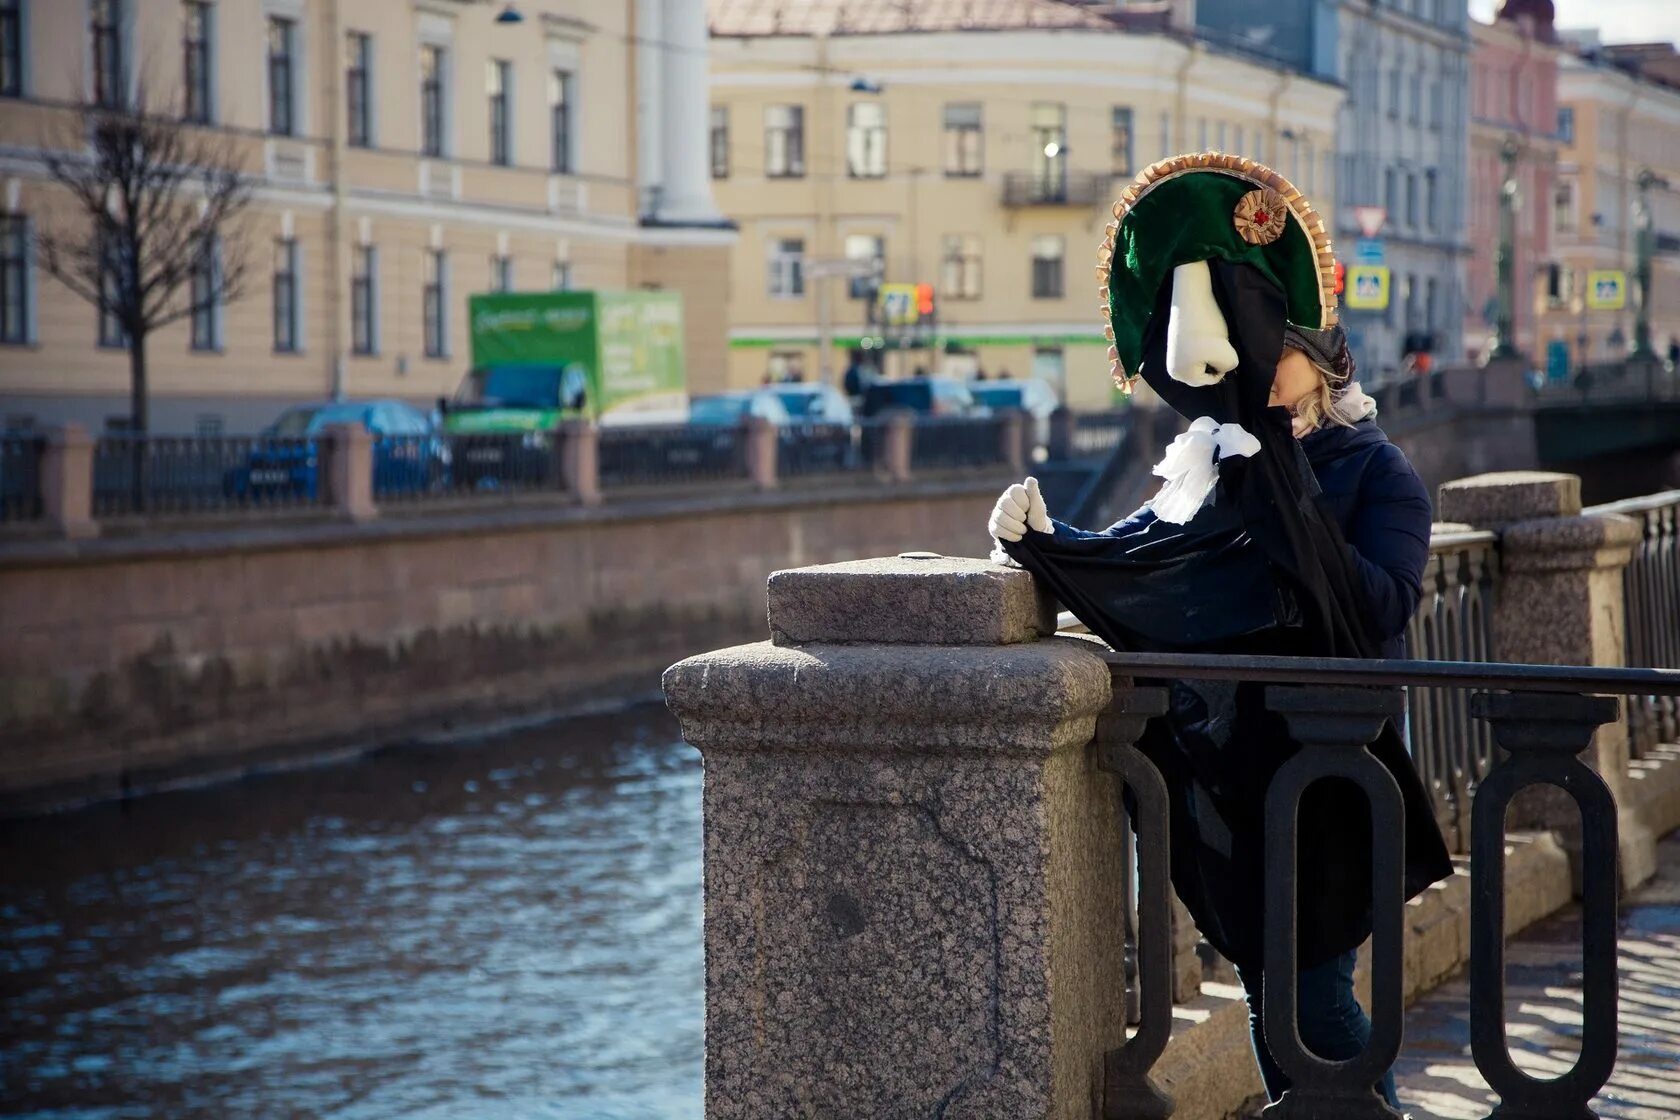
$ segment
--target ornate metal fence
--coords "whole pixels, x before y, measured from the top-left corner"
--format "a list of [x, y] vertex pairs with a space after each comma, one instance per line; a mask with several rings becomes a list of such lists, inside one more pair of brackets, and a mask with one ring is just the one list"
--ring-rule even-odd
[[917, 470], [933, 470], [991, 465], [1003, 462], [1002, 419], [997, 417], [963, 418], [918, 417], [912, 434], [911, 467]]
[[671, 425], [604, 427], [599, 432], [599, 475], [603, 489], [705, 482], [743, 481], [747, 478], [743, 429], [731, 426]]
[[104, 435], [95, 444], [93, 471], [93, 514], [103, 519], [133, 515], [266, 511], [316, 507], [323, 503], [327, 489], [320, 449], [315, 440], [256, 436], [175, 437], [169, 436]]
[[32, 433], [0, 435], [0, 522], [34, 521], [40, 518], [43, 512], [40, 473], [41, 459], [45, 449], [45, 437]]
[[[1482, 781], [1470, 789], [1472, 1051], [1477, 1067], [1511, 1113], [1539, 1120], [1578, 1118], [1612, 1072], [1616, 1046], [1616, 807], [1604, 781], [1576, 756], [1590, 745], [1594, 728], [1617, 717], [1616, 695], [1680, 697], [1680, 671], [1431, 662], [1113, 653], [1114, 700], [1098, 726], [1098, 758], [1133, 795], [1141, 875], [1138, 896], [1137, 966], [1142, 1020], [1135, 1036], [1107, 1056], [1101, 1115], [1107, 1120], [1163, 1120], [1173, 1112], [1172, 1099], [1149, 1078], [1170, 1027], [1172, 914], [1164, 884], [1169, 812], [1159, 773], [1133, 745], [1146, 719], [1165, 707], [1163, 690], [1133, 685], [1138, 678], [1241, 680], [1267, 684], [1266, 704], [1285, 719], [1304, 748], [1275, 775], [1267, 800], [1266, 899], [1264, 990], [1267, 1039], [1294, 1087], [1267, 1116], [1398, 1120], [1372, 1087], [1398, 1054], [1401, 1035], [1404, 834], [1399, 788], [1366, 748], [1387, 720], [1400, 714], [1403, 688], [1462, 693], [1470, 716], [1487, 727], [1501, 748]], [[1506, 807], [1519, 791], [1542, 782], [1562, 788], [1579, 806], [1583, 832], [1583, 1044], [1574, 1067], [1557, 1078], [1542, 1082], [1516, 1069], [1507, 1050], [1504, 1016], [1504, 820]], [[1347, 778], [1360, 786], [1372, 807], [1372, 1036], [1361, 1056], [1341, 1063], [1321, 1060], [1301, 1044], [1294, 996], [1297, 988], [1295, 881], [1299, 799], [1306, 788], [1324, 778]]]

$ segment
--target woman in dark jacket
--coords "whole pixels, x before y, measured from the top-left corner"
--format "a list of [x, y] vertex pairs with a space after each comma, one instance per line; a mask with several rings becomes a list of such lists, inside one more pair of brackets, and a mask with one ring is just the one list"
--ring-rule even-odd
[[[1169, 681], [1170, 714], [1150, 726], [1139, 745], [1166, 778], [1172, 801], [1172, 876], [1176, 890], [1209, 940], [1235, 963], [1249, 999], [1252, 1040], [1269, 1097], [1277, 1100], [1289, 1085], [1264, 1041], [1262, 991], [1264, 792], [1277, 768], [1298, 748], [1277, 716], [1266, 710], [1260, 685]], [[1340, 329], [1322, 332], [1288, 328], [1267, 404], [1285, 410], [1318, 492], [1318, 500], [1344, 539], [1356, 607], [1384, 657], [1405, 657], [1404, 632], [1421, 596], [1432, 518], [1427, 491], [1403, 454], [1374, 422], [1375, 405], [1352, 380], [1352, 365]], [[1298, 1018], [1303, 1044], [1326, 1059], [1356, 1058], [1369, 1040], [1370, 1022], [1352, 994], [1356, 947], [1369, 930], [1369, 817], [1359, 791], [1323, 781], [1310, 789], [1303, 803], [1299, 829], [1303, 868]], [[989, 526], [1005, 552], [1036, 571], [1059, 566], [1058, 578], [1093, 582], [1111, 548], [1134, 554], [1159, 521], [1152, 503], [1108, 529], [1092, 533], [1050, 519], [1033, 479], [1003, 494]], [[1409, 895], [1451, 870], [1419, 784], [1392, 727], [1372, 749], [1398, 778], [1409, 806]], [[1284, 627], [1219, 644], [1227, 652], [1310, 653]], [[1391, 1074], [1376, 1088], [1397, 1108]]]

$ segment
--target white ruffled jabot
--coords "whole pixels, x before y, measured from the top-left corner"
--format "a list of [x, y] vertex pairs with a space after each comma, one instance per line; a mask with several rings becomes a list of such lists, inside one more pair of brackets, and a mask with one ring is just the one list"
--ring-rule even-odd
[[1217, 461], [1234, 456], [1249, 457], [1261, 450], [1258, 438], [1236, 423], [1220, 424], [1204, 415], [1192, 422], [1188, 431], [1176, 437], [1151, 473], [1167, 480], [1151, 503], [1155, 516], [1174, 525], [1187, 523], [1203, 505], [1216, 484], [1218, 476]]

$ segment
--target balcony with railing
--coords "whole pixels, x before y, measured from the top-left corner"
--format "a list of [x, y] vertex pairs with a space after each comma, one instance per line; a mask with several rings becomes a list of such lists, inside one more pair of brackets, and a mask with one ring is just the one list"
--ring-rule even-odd
[[1108, 202], [1112, 184], [1111, 176], [1098, 173], [1078, 172], [1050, 173], [1028, 172], [1005, 172], [1002, 187], [1002, 204], [1007, 208], [1018, 208], [1047, 206], [1088, 207]]

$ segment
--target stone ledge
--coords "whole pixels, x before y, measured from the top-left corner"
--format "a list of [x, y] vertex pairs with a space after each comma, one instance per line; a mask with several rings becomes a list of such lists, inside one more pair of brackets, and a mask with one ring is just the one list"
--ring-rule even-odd
[[773, 643], [780, 646], [856, 642], [927, 645], [1003, 645], [1027, 642], [1055, 633], [1054, 604], [1040, 592], [1030, 573], [982, 560], [944, 557], [929, 553], [906, 553], [894, 558], [868, 559], [772, 572], [768, 584], [768, 615]]
[[[716, 651], [679, 661], [664, 673], [663, 686], [669, 707], [682, 713], [683, 738], [701, 750], [893, 752], [1045, 755], [1090, 742], [1097, 715], [1108, 703], [1112, 689], [1106, 664], [1083, 642], [1051, 639], [1002, 647], [822, 644], [795, 648], [764, 642]], [[873, 710], [840, 726], [831, 716], [837, 710], [855, 710], [860, 695], [874, 698]], [[983, 680], [985, 704], [973, 703], [977, 675]]]
[[1509, 471], [1483, 474], [1447, 482], [1440, 487], [1437, 514], [1443, 521], [1464, 522], [1486, 529], [1495, 529], [1514, 522], [1546, 518], [1570, 517], [1581, 513], [1580, 479], [1574, 475], [1537, 471]]
[[1626, 565], [1642, 534], [1642, 526], [1634, 519], [1618, 514], [1588, 514], [1577, 516], [1519, 521], [1506, 525], [1501, 536], [1501, 550], [1505, 572], [1592, 570]]

